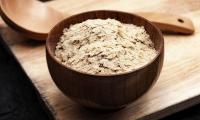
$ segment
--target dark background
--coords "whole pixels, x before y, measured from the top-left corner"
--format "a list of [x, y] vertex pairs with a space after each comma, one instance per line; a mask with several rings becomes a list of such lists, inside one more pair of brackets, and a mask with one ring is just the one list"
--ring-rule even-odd
[[11, 54], [11, 53], [1, 38], [0, 39], [0, 120], [51, 120], [54, 118], [53, 117], [43, 102], [35, 88], [29, 79]]

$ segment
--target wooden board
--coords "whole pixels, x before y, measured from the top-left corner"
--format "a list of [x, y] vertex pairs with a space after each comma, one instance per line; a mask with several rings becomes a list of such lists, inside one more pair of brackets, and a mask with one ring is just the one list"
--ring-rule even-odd
[[93, 112], [85, 109], [72, 102], [60, 92], [53, 82], [49, 74], [46, 63], [44, 46], [44, 42], [40, 42], [32, 40], [27, 40], [4, 25], [1, 25], [1, 34], [3, 34], [4, 38], [21, 65], [40, 92], [42, 96], [53, 112], [56, 118], [60, 120], [130, 120], [136, 119], [141, 120], [153, 120], [158, 119], [191, 106], [200, 102], [200, 51], [200, 0], [155, 0], [151, 1], [141, 0], [93, 0], [58, 0], [47, 3], [50, 6], [58, 10], [67, 16], [83, 11], [97, 9], [110, 9], [121, 10], [131, 12], [137, 11], [166, 12], [179, 14], [190, 18], [194, 23], [196, 31], [194, 35], [189, 36], [177, 35], [164, 35], [165, 41], [165, 56], [163, 69], [158, 81], [152, 89], [145, 95], [127, 107], [117, 112], [103, 113]]

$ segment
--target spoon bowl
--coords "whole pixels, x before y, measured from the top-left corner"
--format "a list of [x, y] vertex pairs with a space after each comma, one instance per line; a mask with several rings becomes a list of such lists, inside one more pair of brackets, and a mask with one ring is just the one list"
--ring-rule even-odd
[[0, 0], [0, 12], [2, 17], [6, 22], [6, 23], [14, 29], [21, 32], [23, 34], [30, 38], [38, 40], [44, 40], [47, 38], [48, 34], [48, 33], [51, 29], [55, 25], [64, 18], [62, 14], [59, 12], [47, 6], [41, 2], [34, 0]]

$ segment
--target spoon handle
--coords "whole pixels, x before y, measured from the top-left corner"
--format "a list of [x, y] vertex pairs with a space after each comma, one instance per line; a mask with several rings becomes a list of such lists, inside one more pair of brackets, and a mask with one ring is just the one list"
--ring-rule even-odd
[[[181, 16], [173, 15], [167, 13], [163, 13], [147, 12], [131, 12], [133, 13], [143, 17], [151, 21], [156, 25], [163, 31], [165, 32], [165, 31], [173, 33], [189, 34], [193, 34], [194, 32], [194, 26], [191, 20], [187, 18]], [[66, 17], [68, 17], [69, 16], [68, 11], [68, 9], [60, 8], [59, 10], [59, 6], [63, 6], [64, 4], [68, 4], [64, 1], [66, 0], [60, 1], [62, 0], [57, 0], [53, 1], [47, 2], [45, 4], [56, 9], [57, 10], [61, 11], [65, 16]]]
[[189, 34], [193, 34], [194, 32], [194, 26], [191, 20], [185, 17], [175, 15], [171, 14], [163, 13], [147, 12], [137, 12], [135, 13], [134, 11], [134, 14], [136, 14], [149, 20], [152, 22], [162, 30], [162, 31], [167, 32], [176, 33]]

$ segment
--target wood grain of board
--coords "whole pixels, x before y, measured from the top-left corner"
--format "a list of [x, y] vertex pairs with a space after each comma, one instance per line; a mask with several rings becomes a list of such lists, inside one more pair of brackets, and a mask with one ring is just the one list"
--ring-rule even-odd
[[155, 120], [194, 105], [200, 102], [200, 50], [200, 0], [156, 0], [149, 2], [145, 0], [133, 0], [135, 1], [127, 0], [83, 0], [85, 1], [77, 0], [57, 0], [46, 3], [50, 6], [61, 12], [66, 16], [88, 10], [101, 9], [109, 9], [120, 10], [129, 12], [142, 11], [174, 13], [189, 17], [194, 23], [195, 29], [195, 33], [189, 36], [173, 34], [175, 35], [164, 34], [165, 44], [165, 56], [163, 69], [157, 83], [155, 85], [149, 92], [127, 107], [119, 111], [106, 113], [101, 113], [87, 110], [70, 101], [54, 84], [49, 74], [46, 63], [45, 55], [44, 42], [40, 42], [32, 40], [28, 40], [22, 36], [5, 26], [1, 26], [1, 33], [9, 46], [21, 65], [40, 92], [42, 96], [50, 108], [54, 113], [55, 117], [60, 120], [112, 120], [131, 120], [135, 119], [140, 120]]

